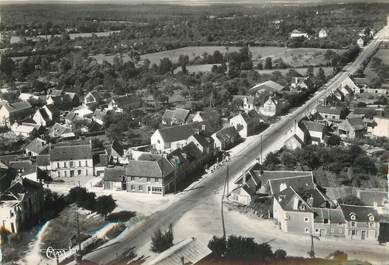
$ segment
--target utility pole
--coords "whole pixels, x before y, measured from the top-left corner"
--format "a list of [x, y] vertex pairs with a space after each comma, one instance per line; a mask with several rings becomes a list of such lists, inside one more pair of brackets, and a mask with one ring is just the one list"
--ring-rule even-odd
[[261, 133], [260, 140], [260, 163], [262, 166], [263, 162], [263, 136]]
[[320, 240], [319, 237], [315, 236], [311, 234], [310, 236], [311, 238], [311, 249], [308, 253], [308, 254], [310, 257], [311, 258], [315, 258], [314, 243], [314, 239]]
[[227, 168], [225, 181], [223, 189], [223, 193], [221, 199], [221, 217], [222, 225], [223, 235], [223, 239], [226, 240], [226, 231], [225, 227], [224, 212], [224, 198], [225, 196], [229, 172], [228, 173], [229, 168], [227, 163]]
[[80, 237], [80, 229], [79, 218], [79, 214], [77, 210], [76, 212], [76, 217], [77, 233], [77, 239], [78, 247], [78, 251], [76, 251], [76, 254], [75, 259], [77, 264], [80, 264], [82, 260], [81, 244]]

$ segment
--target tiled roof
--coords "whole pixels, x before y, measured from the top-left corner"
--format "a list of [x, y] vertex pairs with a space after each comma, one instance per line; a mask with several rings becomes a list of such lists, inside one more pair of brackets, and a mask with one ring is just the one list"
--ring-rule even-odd
[[266, 91], [277, 92], [278, 92], [284, 89], [284, 86], [271, 80], [268, 80], [268, 81], [258, 84], [251, 88], [250, 87], [250, 92]]
[[126, 175], [125, 174], [126, 172], [124, 167], [122, 166], [116, 166], [118, 167], [109, 168], [105, 168], [104, 172], [104, 176], [103, 180], [105, 181], [120, 182], [122, 181], [122, 177]]
[[161, 253], [153, 259], [145, 262], [144, 265], [177, 265], [185, 263], [186, 264], [195, 264], [197, 263], [206, 257], [211, 254], [212, 251], [207, 247], [207, 245], [199, 241], [195, 238], [191, 238], [180, 242], [168, 249]]
[[384, 191], [370, 190], [357, 190], [357, 195], [358, 197], [365, 205], [370, 206], [377, 206], [381, 207], [385, 205], [385, 203], [389, 203], [388, 198], [388, 192]]
[[[371, 215], [373, 216], [375, 221], [379, 221], [379, 217], [377, 212], [373, 207], [365, 206], [345, 205], [340, 205], [344, 216], [347, 221], [368, 222], [369, 222], [369, 216]], [[352, 221], [351, 217], [354, 214], [356, 218], [357, 219], [353, 220]]]
[[50, 160], [53, 161], [64, 161], [73, 160], [92, 159], [92, 148], [90, 143], [86, 144], [74, 144], [70, 143], [69, 144], [53, 145], [50, 151], [49, 149], [50, 156]]
[[313, 179], [311, 175], [307, 176], [295, 176], [291, 177], [277, 178], [269, 179], [269, 183], [271, 190], [272, 194], [276, 194], [280, 192], [281, 191], [281, 187], [293, 187], [294, 190], [299, 193], [300, 190], [306, 190], [313, 189], [315, 186]]
[[133, 94], [129, 95], [123, 96], [121, 96], [113, 99], [117, 105], [118, 106], [121, 108], [124, 108], [133, 106], [137, 106], [141, 104], [141, 100], [137, 95]]
[[182, 149], [182, 151], [193, 158], [198, 160], [202, 158], [203, 154], [202, 153], [196, 145], [192, 142], [188, 143], [190, 144], [185, 145]]
[[161, 136], [165, 142], [173, 142], [183, 140], [194, 134], [194, 131], [191, 125], [177, 125], [179, 126], [165, 127], [167, 128], [158, 129], [159, 132]]
[[147, 161], [135, 160], [131, 160], [130, 159], [129, 164], [125, 165], [126, 175], [131, 176], [144, 177], [163, 178], [173, 173], [174, 171], [174, 167], [163, 157], [157, 161]]
[[195, 135], [191, 136], [192, 137], [202, 146], [205, 147], [209, 147], [213, 146], [213, 139], [209, 137], [207, 138], [199, 134], [193, 134]]
[[9, 104], [4, 105], [4, 106], [10, 113], [15, 112], [21, 111], [24, 110], [32, 109], [31, 103], [22, 101], [21, 102], [17, 102]]
[[114, 151], [117, 155], [122, 156], [124, 155], [124, 149], [120, 142], [116, 140], [113, 140], [112, 144], [111, 145], [111, 154], [112, 156], [112, 151]]
[[340, 115], [344, 109], [343, 107], [339, 106], [328, 106], [320, 105], [317, 107], [317, 111], [320, 113], [332, 114], [336, 115]]
[[347, 120], [352, 127], [357, 130], [360, 130], [365, 128], [366, 127], [364, 123], [362, 118], [354, 117], [356, 118], [348, 118]]
[[50, 158], [49, 154], [42, 154], [37, 156], [37, 166], [49, 166], [50, 164]]
[[305, 120], [303, 121], [302, 122], [303, 126], [305, 126], [305, 128], [309, 131], [323, 132], [325, 126], [324, 124], [312, 121], [309, 121]]
[[236, 127], [231, 126], [222, 129], [217, 132], [216, 131], [216, 136], [219, 140], [223, 142], [227, 142], [231, 140], [231, 139], [235, 139], [238, 137], [238, 133], [235, 128]]
[[314, 222], [317, 223], [324, 223], [324, 221], [325, 219], [329, 221], [331, 223], [345, 223], [345, 219], [342, 211], [340, 207], [334, 209], [328, 208], [312, 208], [312, 209], [314, 213]]
[[168, 123], [175, 122], [180, 123], [184, 123], [188, 117], [190, 111], [185, 109], [179, 108], [177, 108], [173, 110], [166, 110], [162, 117], [162, 120], [166, 121]]

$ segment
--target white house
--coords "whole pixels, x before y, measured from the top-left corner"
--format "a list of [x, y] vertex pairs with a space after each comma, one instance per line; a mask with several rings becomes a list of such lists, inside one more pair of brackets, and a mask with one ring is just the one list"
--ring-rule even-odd
[[57, 116], [57, 111], [56, 111], [54, 106], [52, 105], [46, 105], [41, 108], [38, 109], [35, 113], [32, 119], [34, 120], [36, 124], [40, 125], [45, 127], [52, 124], [56, 118]]
[[16, 121], [21, 121], [21, 120], [29, 117], [32, 113], [32, 107], [30, 103], [21, 101], [22, 102], [17, 102], [3, 105], [0, 109], [0, 126], [9, 126], [15, 122]]
[[354, 94], [360, 94], [361, 92], [361, 91], [360, 87], [356, 85], [354, 81], [349, 77], [348, 77], [344, 79], [341, 84], [341, 88], [345, 88], [347, 87], [352, 90]]
[[151, 146], [157, 151], [162, 153], [165, 152], [170, 152], [182, 147], [186, 145], [187, 140], [190, 136], [194, 134], [194, 131], [191, 125], [180, 125], [178, 126], [168, 127], [160, 129], [157, 129], [151, 137]]
[[296, 29], [294, 30], [290, 33], [290, 38], [309, 38], [308, 34], [306, 32], [302, 32]]
[[363, 38], [359, 38], [357, 41], [357, 45], [361, 48], [363, 48], [365, 45], [365, 40], [364, 42]]
[[318, 34], [318, 37], [321, 38], [327, 38], [328, 36], [327, 31], [325, 29], [321, 29]]
[[279, 109], [280, 105], [278, 101], [272, 97], [269, 97], [267, 101], [261, 106], [259, 110], [262, 115], [270, 117], [276, 116], [279, 112], [280, 108]]
[[18, 124], [16, 121], [11, 127], [11, 131], [13, 131], [16, 135], [24, 137], [30, 137], [34, 132], [38, 132], [40, 128], [40, 125], [35, 124], [31, 123], [26, 123]]
[[239, 133], [239, 134], [242, 138], [246, 138], [246, 137], [251, 135], [254, 134], [259, 125], [260, 119], [258, 113], [254, 110], [249, 111], [251, 112], [246, 113], [244, 112], [239, 114], [235, 116], [230, 119], [230, 125], [234, 127]]

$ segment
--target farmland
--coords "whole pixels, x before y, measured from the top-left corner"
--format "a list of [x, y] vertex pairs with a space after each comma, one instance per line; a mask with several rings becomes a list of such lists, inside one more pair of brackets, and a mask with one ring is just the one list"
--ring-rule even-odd
[[381, 59], [384, 64], [389, 65], [389, 49], [379, 49], [375, 55], [374, 57]]
[[[311, 65], [316, 66], [326, 64], [324, 56], [326, 49], [308, 48], [297, 48], [275, 47], [250, 47], [250, 51], [253, 59], [254, 65], [265, 58], [270, 56], [274, 60], [281, 58], [285, 63], [290, 65], [293, 67], [302, 67]], [[205, 53], [211, 54], [217, 50], [218, 50], [222, 53], [226, 53], [226, 47], [222, 46], [190, 46], [188, 47], [141, 55], [141, 60], [148, 59], [153, 64], [158, 64], [162, 58], [166, 57], [175, 62], [177, 62], [180, 55], [187, 55], [191, 61], [198, 56], [201, 56]], [[98, 55], [91, 56], [101, 63], [105, 60], [112, 63], [115, 55], [110, 55], [98, 54]], [[229, 47], [229, 52], [238, 51], [240, 47]], [[126, 53], [123, 57], [123, 61], [131, 60]]]

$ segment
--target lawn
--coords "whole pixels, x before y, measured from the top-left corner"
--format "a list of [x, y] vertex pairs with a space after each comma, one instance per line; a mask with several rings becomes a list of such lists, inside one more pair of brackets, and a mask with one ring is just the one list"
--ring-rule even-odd
[[[259, 58], [271, 57], [274, 59], [282, 58], [284, 62], [294, 67], [300, 67], [310, 65], [321, 65], [326, 63], [324, 56], [326, 49], [308, 48], [298, 48], [276, 47], [250, 47], [254, 64], [260, 61]], [[145, 54], [141, 56], [142, 60], [148, 59], [153, 64], [159, 64], [160, 60], [165, 57], [170, 58], [173, 62], [177, 62], [180, 55], [187, 55], [191, 61], [193, 59], [197, 56], [202, 56], [205, 52], [211, 55], [214, 51], [218, 50], [224, 54], [226, 51], [226, 47], [222, 46], [190, 46], [182, 48], [159, 52]], [[105, 60], [112, 63], [115, 55], [110, 55], [98, 54], [98, 55], [91, 56], [101, 63]], [[229, 52], [238, 51], [241, 47], [229, 47]], [[129, 59], [128, 55], [123, 55], [123, 61], [128, 61]]]

